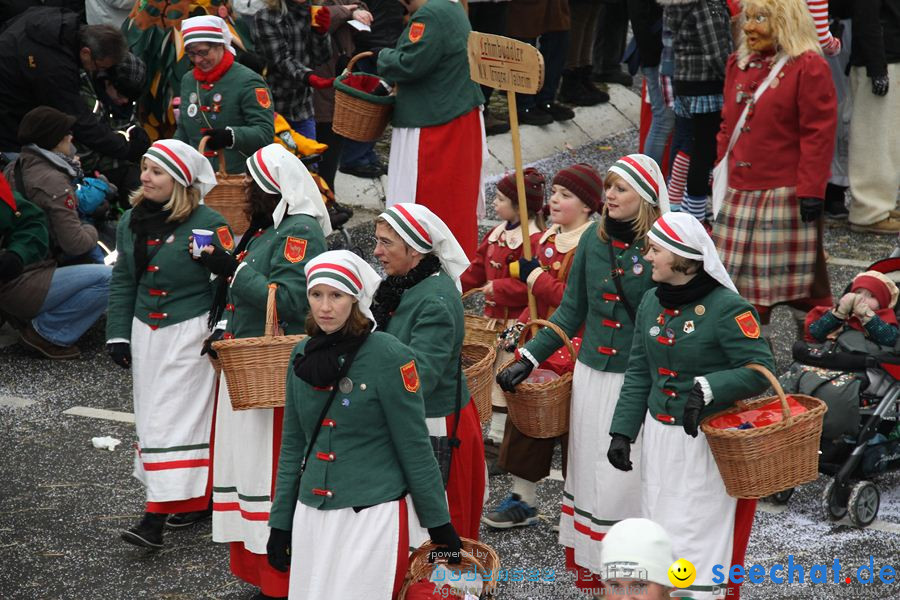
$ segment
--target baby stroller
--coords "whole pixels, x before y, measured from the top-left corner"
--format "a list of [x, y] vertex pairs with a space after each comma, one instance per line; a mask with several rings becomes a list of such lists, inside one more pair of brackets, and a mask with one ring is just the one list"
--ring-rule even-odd
[[[781, 379], [786, 391], [809, 394], [821, 398], [828, 406], [820, 445], [819, 472], [832, 477], [822, 493], [821, 502], [822, 511], [828, 519], [839, 520], [846, 516], [856, 527], [866, 527], [876, 519], [880, 503], [880, 490], [872, 479], [900, 468], [900, 349], [878, 346], [864, 337], [860, 331], [848, 330], [824, 344], [812, 344], [802, 341], [795, 342], [792, 352], [795, 362]], [[867, 269], [884, 273], [896, 281], [900, 279], [900, 257], [893, 256], [876, 262]], [[777, 503], [786, 503], [793, 490], [786, 490], [768, 499]]]

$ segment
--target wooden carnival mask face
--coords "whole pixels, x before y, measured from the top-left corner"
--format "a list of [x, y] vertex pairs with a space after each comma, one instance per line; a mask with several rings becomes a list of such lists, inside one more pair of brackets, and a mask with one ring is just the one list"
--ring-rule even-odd
[[772, 27], [769, 14], [754, 7], [748, 7], [743, 16], [743, 30], [745, 35], [748, 48], [754, 52], [763, 53], [769, 52], [774, 50], [776, 42], [775, 36]]

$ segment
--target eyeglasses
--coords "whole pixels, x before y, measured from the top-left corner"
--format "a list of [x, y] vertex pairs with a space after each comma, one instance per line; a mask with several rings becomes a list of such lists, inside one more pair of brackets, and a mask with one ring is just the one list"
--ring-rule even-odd
[[186, 50], [185, 54], [192, 60], [196, 58], [206, 58], [212, 50], [212, 48], [208, 48], [204, 50]]
[[745, 13], [744, 16], [745, 22], [751, 23], [762, 24], [766, 24], [768, 21], [768, 16], [763, 14], [749, 15]]

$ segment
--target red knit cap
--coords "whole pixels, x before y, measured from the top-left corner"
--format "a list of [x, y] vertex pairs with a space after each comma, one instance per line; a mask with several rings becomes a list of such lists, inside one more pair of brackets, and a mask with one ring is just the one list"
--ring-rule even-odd
[[878, 301], [881, 309], [893, 308], [896, 302], [898, 292], [895, 284], [883, 274], [873, 271], [868, 271], [858, 275], [852, 280], [851, 291], [855, 292], [860, 289], [864, 289], [870, 292], [874, 298]]
[[561, 169], [553, 179], [552, 184], [565, 187], [578, 197], [583, 203], [595, 212], [599, 211], [603, 203], [603, 194], [604, 184], [602, 176], [591, 165], [580, 163]]
[[[541, 210], [544, 202], [545, 177], [535, 168], [530, 167], [523, 170], [526, 201], [526, 206], [529, 213], [536, 213]], [[510, 199], [515, 206], [518, 206], [518, 196], [515, 176], [515, 172], [509, 172], [497, 183], [497, 189], [505, 196]]]

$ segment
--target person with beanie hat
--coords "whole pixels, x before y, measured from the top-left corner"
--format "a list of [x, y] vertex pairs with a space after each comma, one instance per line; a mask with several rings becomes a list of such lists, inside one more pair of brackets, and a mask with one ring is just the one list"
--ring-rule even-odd
[[[493, 205], [496, 215], [502, 222], [486, 234], [482, 240], [470, 265], [461, 277], [463, 293], [479, 289], [485, 294], [484, 316], [498, 320], [503, 327], [511, 325], [523, 310], [527, 310], [528, 303], [527, 286], [511, 271], [523, 254], [523, 240], [519, 217], [519, 201], [514, 171], [505, 175], [498, 183]], [[530, 167], [523, 170], [526, 204], [529, 219], [528, 228], [532, 253], [534, 255], [536, 243], [545, 227], [543, 209], [545, 190], [545, 178], [539, 171]], [[485, 451], [491, 463], [495, 462], [500, 443], [503, 438], [503, 424], [506, 418], [506, 402], [501, 390], [495, 385], [492, 391], [493, 414], [489, 433], [485, 441]], [[511, 354], [502, 350], [497, 353], [495, 366], [499, 366], [511, 359]]]
[[[559, 541], [565, 547], [567, 568], [576, 571], [578, 588], [593, 589], [601, 570], [599, 557], [604, 535], [612, 524], [626, 518], [640, 516], [640, 476], [632, 473], [624, 474], [604, 464], [607, 445], [597, 433], [604, 430], [611, 421], [624, 376], [635, 330], [633, 316], [646, 290], [653, 287], [649, 264], [644, 257], [649, 229], [660, 213], [668, 208], [667, 192], [661, 171], [655, 161], [644, 155], [632, 154], [621, 158], [609, 168], [605, 177], [605, 196], [599, 221], [590, 223], [581, 236], [572, 259], [560, 305], [549, 319], [563, 329], [570, 338], [583, 329], [583, 338], [574, 368], [571, 415], [568, 442], [568, 463], [565, 478]], [[549, 330], [543, 329], [520, 350], [521, 358], [496, 376], [503, 389], [514, 390], [537, 366], [551, 358], [561, 347], [562, 341]], [[596, 179], [580, 164], [577, 169], [569, 169], [562, 179], [575, 189], [596, 190]]]
[[883, 346], [893, 346], [898, 339], [898, 322], [894, 310], [898, 297], [898, 286], [883, 273], [876, 271], [866, 271], [854, 277], [849, 292], [843, 295], [833, 307], [823, 306], [812, 309], [806, 317], [807, 340], [822, 342], [848, 328], [863, 332], [872, 341]]
[[669, 593], [674, 590], [667, 572], [675, 561], [670, 537], [660, 525], [648, 519], [640, 518], [630, 518], [619, 522], [610, 528], [604, 539], [600, 560], [604, 580], [602, 598], [616, 600], [628, 600], [633, 597], [628, 591], [640, 589], [639, 597], [648, 600], [662, 600], [670, 598]]
[[[649, 249], [646, 254], [657, 289], [645, 293], [636, 312], [634, 341], [611, 421], [598, 428], [612, 437], [604, 443], [608, 464], [618, 472], [638, 479], [641, 516], [655, 521], [671, 534], [675, 556], [688, 558], [696, 568], [696, 580], [684, 590], [696, 599], [738, 597], [737, 584], [729, 584], [727, 594], [713, 592], [713, 566], [718, 565], [743, 565], [757, 501], [729, 497], [706, 438], [699, 430], [700, 420], [763, 392], [770, 385], [763, 374], [745, 367], [752, 364], [774, 371], [775, 363], [752, 305], [739, 295], [703, 225], [688, 213], [668, 213], [657, 219], [648, 232]], [[641, 463], [632, 465], [632, 456]]]

